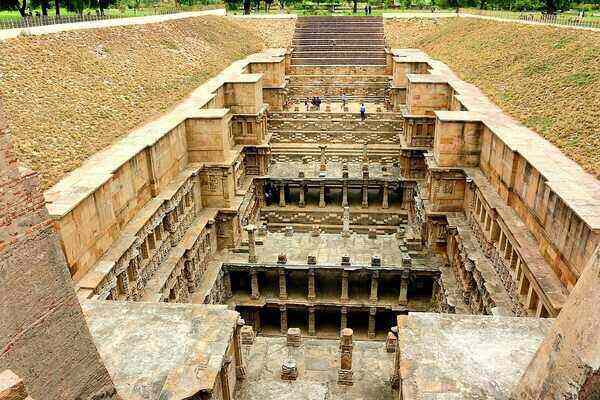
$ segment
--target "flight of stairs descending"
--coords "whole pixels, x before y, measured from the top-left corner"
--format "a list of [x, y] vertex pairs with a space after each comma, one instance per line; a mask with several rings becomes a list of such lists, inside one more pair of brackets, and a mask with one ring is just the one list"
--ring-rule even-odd
[[337, 65], [363, 66], [370, 65], [386, 65], [386, 58], [384, 47], [384, 32], [383, 21], [381, 17], [322, 17], [313, 16], [309, 17], [299, 17], [296, 26], [293, 43], [292, 65], [304, 66]]
[[341, 94], [345, 93], [348, 102], [356, 102], [383, 103], [387, 96], [387, 90], [390, 78], [386, 75], [289, 75], [288, 94], [291, 101], [302, 103], [305, 99], [319, 96], [326, 102], [341, 102]]

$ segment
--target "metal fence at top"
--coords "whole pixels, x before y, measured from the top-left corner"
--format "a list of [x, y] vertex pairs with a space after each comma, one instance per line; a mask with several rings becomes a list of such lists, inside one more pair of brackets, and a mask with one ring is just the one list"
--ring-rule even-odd
[[147, 9], [136, 11], [129, 11], [125, 14], [104, 14], [96, 13], [60, 16], [29, 16], [13, 19], [0, 19], [0, 30], [6, 29], [25, 28], [59, 24], [99, 21], [103, 20], [160, 15], [174, 14], [184, 12], [204, 10], [211, 7], [204, 8], [179, 8], [167, 9], [163, 8]]
[[493, 18], [530, 22], [551, 25], [568, 26], [572, 27], [600, 29], [600, 15], [596, 16], [592, 13], [587, 12], [584, 16], [570, 13], [550, 14], [546, 14], [539, 12], [520, 12], [496, 10], [486, 10], [465, 8], [461, 8], [460, 13], [464, 15], [475, 15]]

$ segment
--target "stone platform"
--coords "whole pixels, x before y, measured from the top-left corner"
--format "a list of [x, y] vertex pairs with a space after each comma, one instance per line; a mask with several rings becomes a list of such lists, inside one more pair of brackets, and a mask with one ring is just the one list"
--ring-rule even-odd
[[483, 399], [508, 399], [511, 391], [530, 362], [553, 322], [551, 319], [473, 316], [445, 314], [412, 313], [407, 316], [398, 316], [399, 339], [398, 345], [402, 398], [416, 400], [454, 399], [458, 400]]
[[232, 338], [239, 315], [223, 306], [109, 301], [86, 301], [82, 306], [92, 337], [120, 395], [123, 400], [172, 399], [188, 398], [202, 391], [212, 391], [215, 385], [220, 385], [219, 378], [224, 360], [233, 347]]
[[394, 355], [386, 352], [384, 342], [354, 341], [353, 358], [354, 386], [337, 385], [337, 368], [339, 364], [339, 340], [304, 339], [301, 347], [292, 349], [298, 368], [298, 377], [296, 381], [281, 381], [279, 374], [283, 361], [289, 357], [285, 337], [274, 338], [258, 337], [253, 346], [243, 346], [243, 351], [249, 366], [247, 379], [241, 384], [235, 398], [249, 400], [389, 400], [398, 398], [389, 385], [389, 377], [393, 367]]

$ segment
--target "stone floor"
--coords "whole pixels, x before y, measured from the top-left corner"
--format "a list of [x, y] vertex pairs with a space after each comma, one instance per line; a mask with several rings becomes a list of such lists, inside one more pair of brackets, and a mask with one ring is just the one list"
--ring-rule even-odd
[[[323, 233], [313, 238], [310, 233], [294, 232], [293, 236], [287, 236], [282, 233], [274, 233], [270, 232], [266, 235], [257, 237], [257, 249], [258, 263], [276, 263], [278, 255], [282, 253], [287, 255], [288, 264], [306, 264], [308, 255], [316, 255], [318, 265], [340, 265], [342, 256], [349, 255], [351, 264], [364, 266], [370, 265], [372, 255], [380, 256], [382, 266], [401, 266], [403, 253], [399, 246], [399, 242], [393, 234], [378, 235], [375, 239], [369, 239], [367, 234], [353, 234], [347, 239], [336, 233]], [[438, 267], [441, 260], [434, 256], [421, 259], [413, 257], [412, 268], [417, 269], [422, 266], [428, 269]], [[223, 261], [230, 262], [247, 262], [248, 257], [247, 253], [238, 253], [225, 251], [221, 256]]]
[[393, 370], [394, 354], [386, 352], [384, 342], [355, 341], [353, 357], [354, 386], [342, 386], [337, 384], [337, 369], [339, 365], [339, 340], [304, 339], [301, 347], [294, 349], [292, 354], [298, 365], [298, 379], [294, 381], [284, 381], [280, 379], [281, 364], [288, 358], [288, 348], [285, 344], [285, 338], [274, 338], [258, 337], [252, 346], [244, 346], [245, 359], [248, 367], [248, 377], [240, 386], [235, 398], [247, 400], [389, 400], [396, 399], [389, 382], [390, 376]]
[[435, 400], [508, 399], [509, 394], [533, 357], [554, 320], [542, 318], [474, 316], [447, 314], [412, 313], [407, 316], [398, 316], [400, 364], [403, 398], [414, 400]]

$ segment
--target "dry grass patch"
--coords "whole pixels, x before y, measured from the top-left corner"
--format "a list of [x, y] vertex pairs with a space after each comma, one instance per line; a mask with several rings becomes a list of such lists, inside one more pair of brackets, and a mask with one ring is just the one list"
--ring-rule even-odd
[[267, 47], [278, 48], [287, 48], [291, 46], [293, 36], [295, 28], [296, 19], [278, 19], [266, 18], [262, 19], [256, 18], [241, 19], [237, 18], [231, 18], [234, 20], [253, 30], [260, 36]]
[[479, 86], [496, 104], [553, 143], [590, 173], [600, 177], [600, 33], [594, 32], [470, 19], [449, 18], [434, 22], [429, 20], [394, 20], [385, 22], [386, 35], [389, 45], [398, 48], [419, 48], [433, 57], [446, 63], [465, 80]]
[[223, 17], [208, 16], [162, 23], [70, 32], [45, 36], [22, 37], [0, 44], [0, 89], [5, 101], [5, 109], [14, 138], [17, 155], [21, 161], [40, 173], [44, 189], [49, 187], [91, 155], [113, 143], [115, 139], [170, 108], [202, 83], [226, 67], [233, 61], [262, 50], [265, 46], [262, 36], [248, 23]]

